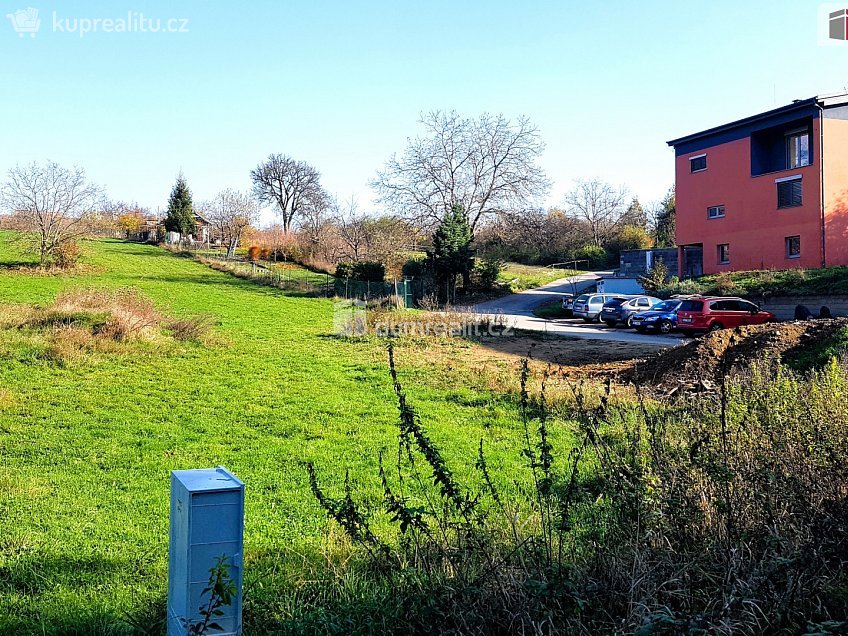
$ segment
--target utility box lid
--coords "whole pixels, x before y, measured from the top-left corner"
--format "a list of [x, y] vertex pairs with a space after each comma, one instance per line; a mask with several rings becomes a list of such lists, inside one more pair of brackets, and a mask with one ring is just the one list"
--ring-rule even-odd
[[183, 485], [188, 492], [193, 493], [239, 490], [244, 488], [244, 483], [224, 467], [220, 466], [213, 469], [172, 470], [173, 477]]

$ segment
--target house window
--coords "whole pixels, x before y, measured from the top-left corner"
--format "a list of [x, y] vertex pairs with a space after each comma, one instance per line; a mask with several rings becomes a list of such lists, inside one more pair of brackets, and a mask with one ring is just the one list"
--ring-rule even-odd
[[725, 215], [725, 208], [724, 204], [719, 206], [714, 206], [708, 207], [707, 212], [709, 219], [723, 218]]
[[776, 180], [777, 188], [777, 208], [783, 208], [796, 207], [801, 206], [803, 202], [802, 195], [802, 178], [799, 176]]
[[786, 134], [787, 169], [793, 169], [810, 165], [810, 154], [809, 133], [806, 129], [801, 131], [794, 131]]
[[791, 236], [785, 238], [786, 258], [799, 258], [801, 253], [801, 249], [800, 236]]
[[690, 171], [692, 173], [701, 171], [706, 170], [707, 166], [707, 161], [706, 154], [702, 154], [694, 157], [690, 157]]
[[730, 262], [729, 244], [718, 244], [717, 248], [718, 264], [729, 264]]

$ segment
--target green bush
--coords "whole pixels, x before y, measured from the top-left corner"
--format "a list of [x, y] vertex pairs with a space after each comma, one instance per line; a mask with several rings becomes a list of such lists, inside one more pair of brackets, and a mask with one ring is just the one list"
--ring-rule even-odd
[[628, 250], [645, 249], [651, 247], [651, 239], [648, 233], [643, 228], [631, 226], [626, 226], [620, 230], [618, 234], [605, 244], [606, 248], [611, 255], [618, 255], [622, 251]]
[[639, 278], [639, 281], [644, 289], [650, 293], [656, 293], [663, 289], [667, 286], [669, 279], [669, 271], [666, 265], [661, 261], [656, 261], [645, 276]]
[[[345, 625], [334, 633], [366, 634], [389, 624], [396, 633], [505, 634], [509, 633], [642, 634], [772, 633], [845, 633], [848, 610], [845, 534], [848, 529], [848, 464], [844, 463], [848, 409], [841, 397], [848, 389], [848, 373], [836, 363], [803, 377], [766, 360], [735, 376], [722, 375], [708, 392], [660, 397], [647, 403], [606, 390], [580, 387], [569, 404], [552, 405], [543, 394], [529, 390], [529, 363], [523, 362], [519, 400], [522, 417], [513, 430], [523, 441], [522, 468], [506, 467], [502, 455], [490, 458], [482, 438], [474, 465], [476, 477], [459, 479], [447, 459], [458, 457], [431, 438], [399, 384], [390, 347], [390, 370], [400, 410], [398, 451], [381, 457], [377, 476], [384, 498], [360, 503], [348, 478], [337, 499], [322, 487], [316, 466], [308, 465], [310, 483], [317, 501], [360, 550], [349, 569], [300, 594], [300, 625], [305, 632], [321, 631], [321, 625]], [[558, 449], [548, 435], [553, 426], [571, 429], [573, 443]], [[510, 483], [508, 498], [500, 489]]]
[[339, 279], [349, 279], [362, 281], [381, 282], [385, 281], [385, 267], [383, 263], [370, 261], [357, 261], [355, 262], [343, 262], [338, 264], [336, 268], [335, 277]]
[[574, 259], [578, 261], [588, 261], [588, 265], [589, 269], [598, 269], [608, 266], [610, 259], [610, 255], [603, 247], [592, 245], [587, 245], [574, 252]]
[[404, 277], [415, 278], [421, 278], [427, 270], [428, 261], [426, 256], [422, 257], [414, 257], [407, 260], [402, 267], [402, 273]]
[[478, 289], [487, 291], [495, 288], [504, 264], [501, 260], [497, 259], [482, 258], [476, 260], [472, 272], [472, 285]]

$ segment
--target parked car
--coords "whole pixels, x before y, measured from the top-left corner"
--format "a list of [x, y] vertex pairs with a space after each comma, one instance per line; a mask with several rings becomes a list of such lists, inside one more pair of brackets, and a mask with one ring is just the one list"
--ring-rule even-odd
[[735, 297], [702, 297], [683, 300], [678, 310], [678, 328], [684, 335], [691, 336], [696, 333], [719, 330], [725, 328], [734, 328], [738, 326], [768, 323], [776, 320], [775, 315], [770, 312], [763, 310], [751, 302]]
[[598, 321], [603, 305], [607, 302], [623, 295], [594, 293], [592, 294], [583, 294], [577, 297], [574, 302], [572, 311], [575, 318], [581, 318], [588, 323]]
[[653, 307], [661, 303], [660, 299], [648, 296], [641, 295], [637, 296], [618, 297], [604, 304], [599, 318], [610, 327], [616, 327], [620, 322], [631, 328], [634, 316], [640, 313], [649, 311]]
[[573, 317], [573, 313], [574, 295], [570, 293], [563, 294], [562, 306], [563, 312], [566, 317]]
[[655, 330], [663, 334], [671, 333], [677, 326], [677, 316], [678, 310], [683, 301], [679, 299], [671, 299], [660, 303], [651, 308], [649, 311], [637, 314], [633, 318], [631, 322], [631, 326], [641, 333], [651, 330]]

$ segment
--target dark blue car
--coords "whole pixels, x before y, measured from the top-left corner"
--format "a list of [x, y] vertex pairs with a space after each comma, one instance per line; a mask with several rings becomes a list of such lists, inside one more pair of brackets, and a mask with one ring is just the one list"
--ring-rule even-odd
[[649, 311], [634, 315], [631, 321], [631, 326], [639, 332], [643, 332], [651, 330], [655, 330], [663, 334], [667, 334], [674, 330], [677, 326], [677, 313], [682, 301], [673, 299], [665, 301], [655, 306]]

